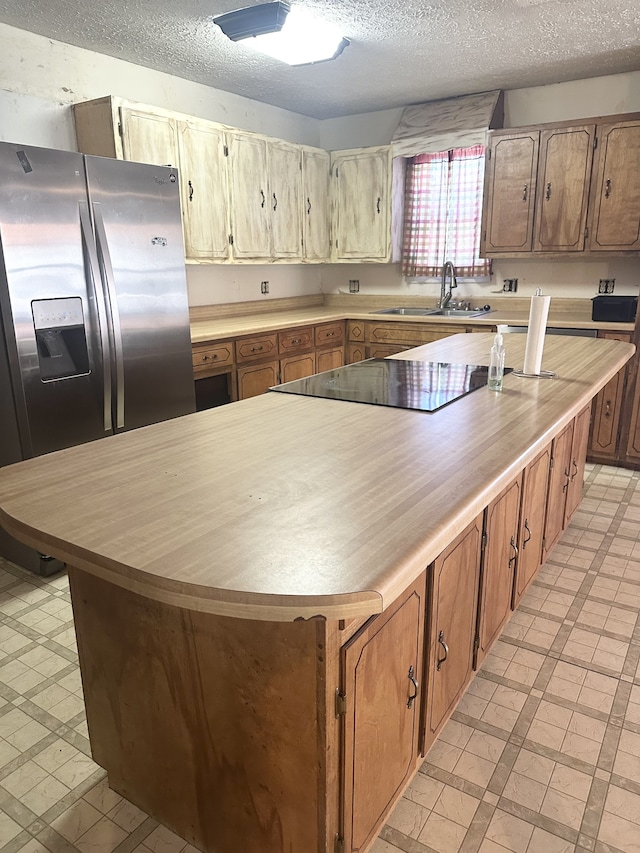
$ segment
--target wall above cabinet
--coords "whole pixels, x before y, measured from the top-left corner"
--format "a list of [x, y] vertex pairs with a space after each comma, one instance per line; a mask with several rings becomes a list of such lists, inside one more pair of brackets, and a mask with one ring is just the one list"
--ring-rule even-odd
[[640, 252], [640, 114], [628, 114], [588, 120], [490, 132], [485, 177], [481, 253], [482, 257], [522, 257], [582, 255], [616, 255]]

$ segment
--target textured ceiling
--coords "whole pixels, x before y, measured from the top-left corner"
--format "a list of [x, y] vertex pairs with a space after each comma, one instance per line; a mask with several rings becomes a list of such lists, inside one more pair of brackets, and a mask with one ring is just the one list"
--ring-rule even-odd
[[253, 3], [249, 0], [112, 0], [104, 4], [79, 0], [0, 0], [0, 21], [54, 39], [317, 118], [327, 118], [394, 107], [478, 91], [528, 87], [640, 69], [640, 0], [290, 0], [339, 24], [352, 44], [333, 62], [292, 68], [227, 40], [210, 18]]

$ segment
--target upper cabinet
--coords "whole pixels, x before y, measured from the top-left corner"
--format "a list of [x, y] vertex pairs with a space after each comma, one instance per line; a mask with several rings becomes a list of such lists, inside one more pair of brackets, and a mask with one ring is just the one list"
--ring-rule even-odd
[[591, 226], [588, 249], [594, 252], [602, 252], [640, 250], [640, 120], [615, 122], [598, 126], [598, 147], [596, 151], [593, 174], [591, 204]]
[[179, 173], [186, 259], [198, 263], [234, 261], [263, 262], [279, 261], [317, 262], [329, 259], [329, 153], [236, 129], [212, 122], [137, 104], [112, 96], [73, 105], [79, 151], [84, 153], [176, 167]]
[[485, 256], [556, 255], [581, 252], [606, 252], [610, 254], [640, 250], [640, 119], [623, 117], [620, 121], [596, 123], [571, 123], [491, 133], [486, 167], [481, 254]]
[[331, 252], [329, 217], [329, 192], [330, 154], [324, 150], [303, 147], [302, 152], [303, 208], [303, 252], [305, 260], [320, 261], [329, 261]]
[[390, 260], [391, 248], [391, 152], [389, 146], [332, 152], [331, 160], [332, 182], [332, 258], [335, 262], [364, 261], [386, 262]]

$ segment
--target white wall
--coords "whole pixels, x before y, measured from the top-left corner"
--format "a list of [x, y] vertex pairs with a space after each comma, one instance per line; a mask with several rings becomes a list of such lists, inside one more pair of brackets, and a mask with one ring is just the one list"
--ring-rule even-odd
[[[111, 94], [286, 139], [330, 149], [373, 146], [390, 142], [402, 112], [401, 108], [320, 121], [65, 44], [0, 24], [0, 140], [72, 150], [77, 148], [70, 104]], [[359, 278], [362, 292], [437, 294], [438, 284], [405, 284], [397, 265], [328, 265], [324, 266], [278, 264], [270, 265], [188, 265], [189, 298], [192, 305], [251, 300], [266, 301], [270, 298], [346, 290], [349, 279]], [[640, 71], [630, 73], [505, 92], [505, 125], [513, 126], [636, 111], [640, 112]], [[491, 291], [501, 288], [503, 278], [519, 278], [518, 295], [527, 295], [540, 286], [553, 295], [593, 296], [600, 278], [616, 278], [616, 293], [637, 293], [640, 280], [640, 260], [633, 258], [590, 261], [502, 261], [494, 263], [494, 275], [490, 284], [461, 284], [459, 298], [477, 297], [479, 301], [490, 302]], [[271, 288], [268, 298], [260, 295], [260, 282], [268, 280]]]

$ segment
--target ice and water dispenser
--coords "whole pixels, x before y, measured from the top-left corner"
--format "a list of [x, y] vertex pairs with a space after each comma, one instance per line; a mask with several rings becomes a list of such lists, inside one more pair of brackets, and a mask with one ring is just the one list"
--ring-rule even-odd
[[89, 360], [82, 304], [81, 298], [77, 297], [35, 300], [31, 302], [41, 380], [49, 381], [89, 374]]

